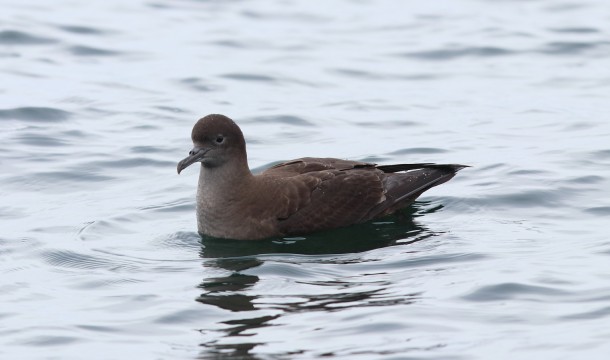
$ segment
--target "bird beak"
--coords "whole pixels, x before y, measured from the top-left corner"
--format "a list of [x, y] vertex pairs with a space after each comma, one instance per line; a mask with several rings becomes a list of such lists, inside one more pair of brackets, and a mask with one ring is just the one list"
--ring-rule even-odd
[[177, 166], [177, 170], [178, 174], [187, 167], [196, 162], [202, 161], [205, 155], [210, 149], [208, 148], [199, 147], [195, 146], [189, 153], [189, 156], [180, 161]]

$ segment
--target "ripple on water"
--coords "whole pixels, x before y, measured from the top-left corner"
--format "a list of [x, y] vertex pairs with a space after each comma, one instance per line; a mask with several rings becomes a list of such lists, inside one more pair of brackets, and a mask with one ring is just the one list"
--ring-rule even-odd
[[136, 153], [151, 154], [155, 153], [166, 154], [171, 152], [169, 148], [164, 147], [154, 146], [133, 146], [135, 147], [130, 147], [130, 152]]
[[573, 191], [562, 189], [538, 189], [536, 190], [524, 190], [512, 193], [487, 195], [486, 199], [472, 199], [468, 201], [475, 203], [480, 202], [480, 205], [496, 205], [502, 207], [512, 206], [513, 209], [523, 207], [551, 207], [563, 204], [567, 197], [574, 195]]
[[57, 122], [66, 120], [72, 116], [71, 113], [64, 110], [47, 107], [22, 107], [18, 108], [0, 110], [0, 119], [8, 119], [21, 120], [35, 122]]
[[[24, 217], [29, 216], [29, 213], [24, 209], [26, 208], [20, 208], [8, 206], [0, 206], [0, 218], [4, 219], [4, 220], [21, 218]], [[0, 247], [0, 255], [5, 250]], [[0, 237], [0, 244], [2, 244], [2, 240]]]
[[353, 124], [362, 127], [368, 127], [376, 129], [380, 127], [395, 128], [407, 127], [416, 126], [421, 126], [422, 124], [415, 121], [403, 120], [393, 120], [395, 121], [389, 120], [391, 121], [371, 121], [353, 122]]
[[600, 150], [592, 152], [588, 155], [596, 159], [601, 160], [610, 160], [610, 149], [603, 149], [605, 150]]
[[313, 279], [320, 278], [323, 274], [315, 271], [314, 269], [304, 267], [299, 263], [295, 263], [279, 261], [275, 262], [269, 262], [262, 266], [248, 272], [249, 275], [253, 275], [264, 278], [276, 276], [281, 274], [282, 277], [288, 277], [292, 279]]
[[120, 333], [122, 329], [119, 327], [113, 327], [96, 325], [92, 325], [86, 324], [88, 325], [76, 325], [76, 328], [89, 331], [107, 333]]
[[533, 176], [546, 175], [551, 174], [551, 172], [546, 170], [534, 169], [518, 169], [520, 170], [516, 170], [510, 171], [506, 174], [512, 176], [523, 176], [528, 177]]
[[296, 126], [301, 126], [312, 127], [316, 125], [313, 123], [300, 117], [292, 115], [273, 115], [269, 116], [260, 116], [241, 120], [242, 123], [252, 123], [275, 124], [284, 124]]
[[176, 114], [183, 114], [188, 113], [188, 111], [184, 109], [178, 107], [172, 106], [154, 106], [154, 108], [164, 111]]
[[121, 272], [129, 272], [139, 270], [140, 268], [134, 265], [136, 259], [130, 258], [121, 259], [117, 258], [110, 259], [100, 256], [95, 256], [83, 254], [67, 250], [46, 250], [41, 253], [42, 259], [49, 264], [54, 266], [77, 269], [102, 269]]
[[560, 317], [563, 320], [598, 320], [610, 316], [610, 306], [606, 306], [596, 310], [585, 312], [568, 315]]
[[402, 56], [412, 58], [424, 60], [430, 60], [443, 61], [466, 57], [488, 57], [503, 56], [515, 54], [515, 51], [497, 47], [460, 47], [462, 48], [430, 50], [426, 51], [411, 52], [402, 54]]
[[115, 219], [111, 221], [102, 220], [85, 223], [79, 231], [78, 236], [81, 240], [86, 241], [92, 241], [107, 237], [131, 233], [131, 231], [121, 225], [119, 220]]
[[[288, 312], [315, 311], [333, 312], [356, 307], [360, 309], [370, 307], [374, 307], [391, 306], [400, 304], [405, 305], [412, 304], [418, 300], [421, 296], [419, 293], [415, 294], [402, 294], [398, 295], [392, 294], [385, 294], [383, 289], [379, 289], [363, 291], [340, 292], [335, 290], [330, 293], [302, 296], [303, 300], [290, 303], [286, 303], [280, 300], [278, 303], [274, 303], [273, 296], [267, 298], [268, 304], [262, 303], [261, 307], [281, 308]], [[281, 299], [283, 295], [278, 295], [276, 298]]]
[[36, 45], [54, 43], [58, 41], [51, 38], [37, 36], [29, 34], [25, 32], [12, 30], [5, 30], [0, 32], [0, 44], [7, 45]]
[[81, 340], [80, 338], [69, 336], [62, 336], [42, 335], [37, 336], [33, 336], [28, 339], [24, 343], [29, 346], [42, 346], [40, 347], [51, 346], [64, 345], [76, 342]]
[[353, 78], [359, 78], [369, 80], [377, 80], [382, 79], [387, 77], [380, 74], [378, 74], [372, 73], [367, 71], [351, 69], [332, 69], [331, 71], [336, 74], [343, 75]]
[[120, 55], [121, 52], [110, 50], [93, 47], [81, 45], [77, 45], [75, 46], [70, 46], [67, 50], [74, 55], [79, 56], [111, 56]]
[[172, 313], [161, 316], [152, 321], [155, 323], [168, 324], [178, 324], [191, 323], [195, 322], [199, 324], [198, 319], [201, 315], [201, 309], [190, 309], [188, 310], [180, 310], [172, 312]]
[[503, 284], [491, 285], [482, 287], [463, 297], [466, 300], [479, 302], [502, 301], [515, 299], [528, 300], [545, 301], [545, 298], [551, 297], [555, 297], [559, 295], [567, 295], [571, 293], [556, 288], [545, 286], [530, 285], [518, 283], [501, 283]]
[[28, 184], [38, 184], [44, 187], [54, 184], [56, 185], [65, 184], [100, 182], [112, 180], [114, 177], [83, 171], [52, 171], [50, 172], [41, 172], [31, 173], [26, 176], [16, 176], [8, 179], [8, 182]]
[[171, 166], [175, 165], [175, 162], [169, 161], [160, 160], [156, 160], [151, 158], [137, 157], [115, 160], [97, 161], [89, 162], [90, 166], [98, 167], [101, 169], [106, 169], [110, 168], [121, 169], [141, 167], [149, 166], [150, 167], [160, 167]]
[[595, 175], [590, 175], [586, 176], [581, 176], [569, 179], [567, 179], [564, 181], [568, 183], [579, 184], [597, 184], [603, 181], [604, 179], [603, 177]]
[[588, 27], [563, 27], [561, 28], [553, 28], [549, 29], [550, 31], [558, 33], [583, 34], [599, 33], [599, 29]]
[[[157, 205], [148, 206], [140, 208], [141, 210], [148, 211], [163, 213], [186, 213], [193, 214], [195, 211], [195, 205], [192, 198], [187, 198]], [[182, 232], [179, 232], [169, 237], [176, 236], [181, 236]], [[200, 237], [197, 238], [200, 240]]]
[[226, 39], [224, 40], [218, 40], [210, 42], [212, 44], [218, 46], [234, 48], [239, 48], [237, 49], [252, 47], [252, 45], [250, 42], [246, 43], [247, 42], [240, 41], [233, 39]]
[[427, 147], [417, 147], [413, 148], [406, 148], [397, 150], [389, 153], [388, 155], [401, 155], [422, 154], [432, 154], [447, 153], [448, 151], [444, 149]]
[[242, 81], [255, 82], [266, 82], [268, 83], [277, 82], [277, 78], [266, 75], [255, 74], [241, 73], [230, 73], [221, 75], [220, 76], [224, 78]]
[[344, 69], [340, 68], [338, 69], [331, 69], [330, 72], [340, 75], [349, 77], [367, 80], [405, 80], [416, 81], [435, 80], [444, 76], [437, 74], [426, 73], [405, 75], [403, 74], [386, 74], [374, 73], [366, 71], [361, 70], [349, 69]]
[[69, 129], [71, 130], [61, 131], [60, 133], [60, 137], [67, 137], [77, 139], [82, 139], [91, 137], [93, 136], [84, 131], [79, 130], [75, 129]]
[[577, 42], [576, 42], [560, 41], [562, 42], [551, 42], [545, 45], [545, 47], [538, 52], [550, 55], [579, 55], [584, 52], [585, 52], [602, 47], [608, 47], [610, 42], [606, 41]]
[[208, 83], [204, 80], [199, 78], [194, 77], [190, 77], [179, 80], [179, 84], [180, 83], [187, 86], [191, 89], [200, 92], [209, 92], [219, 90], [219, 87]]
[[[193, 251], [193, 255], [197, 253], [201, 250], [201, 237], [198, 233], [192, 232], [187, 232], [181, 231], [161, 237], [160, 239], [156, 240], [156, 242], [160, 243], [162, 247], [177, 249], [191, 249], [187, 251]], [[189, 210], [194, 210], [194, 205], [191, 205]]]
[[496, 47], [465, 47], [450, 49], [443, 49], [403, 53], [402, 56], [421, 60], [445, 61], [468, 57], [492, 57], [525, 54], [533, 52], [546, 55], [579, 55], [586, 52], [602, 48], [606, 48], [610, 45], [610, 41], [554, 41], [544, 44], [542, 48], [526, 51], [519, 51]]
[[62, 26], [58, 26], [58, 28], [67, 32], [84, 35], [99, 35], [107, 33], [106, 31], [91, 27], [86, 26], [74, 25], [60, 25]]
[[587, 213], [592, 214], [600, 216], [610, 216], [610, 206], [600, 206], [598, 207], [594, 207], [588, 208], [584, 210]]
[[381, 263], [356, 263], [351, 266], [356, 269], [369, 270], [378, 268], [387, 269], [423, 268], [429, 267], [433, 267], [437, 268], [441, 265], [447, 265], [472, 262], [474, 263], [489, 259], [489, 257], [485, 255], [476, 253], [453, 253], [448, 254], [425, 256], [414, 256], [391, 261], [385, 261]]
[[55, 136], [43, 135], [39, 133], [24, 133], [16, 137], [19, 143], [30, 146], [53, 147], [63, 147], [69, 144], [69, 143], [63, 140], [59, 139], [60, 136]]

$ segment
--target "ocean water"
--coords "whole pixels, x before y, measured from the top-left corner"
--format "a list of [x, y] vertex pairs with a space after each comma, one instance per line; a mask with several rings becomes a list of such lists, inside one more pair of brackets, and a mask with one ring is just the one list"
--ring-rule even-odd
[[[604, 0], [517, 1], [451, 0], [426, 1], [231, 1], [157, 0], [61, 1], [4, 0], [0, 18], [0, 359], [549, 359], [607, 359], [610, 348], [610, 10]], [[306, 156], [328, 156], [381, 163], [429, 162], [470, 164], [451, 181], [426, 193], [402, 216], [298, 238], [248, 243], [202, 239], [196, 232], [194, 200], [198, 170], [195, 165], [177, 176], [176, 164], [191, 149], [190, 130], [196, 119], [212, 112], [234, 117], [245, 133], [251, 167], [258, 170], [277, 161]]]

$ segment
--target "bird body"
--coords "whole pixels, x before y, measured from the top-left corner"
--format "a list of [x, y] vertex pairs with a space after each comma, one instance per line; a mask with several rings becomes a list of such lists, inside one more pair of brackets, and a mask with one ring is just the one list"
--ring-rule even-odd
[[278, 164], [257, 175], [253, 175], [248, 168], [245, 141], [239, 127], [230, 119], [222, 115], [213, 114], [200, 119], [193, 128], [192, 139], [195, 146], [187, 158], [178, 163], [178, 172], [195, 162], [202, 162], [197, 193], [197, 210], [198, 232], [212, 237], [245, 240], [251, 240], [279, 236], [299, 235], [321, 230], [347, 226], [387, 215], [407, 206], [425, 191], [452, 178], [465, 165], [413, 164], [383, 165], [330, 158], [302, 158]]

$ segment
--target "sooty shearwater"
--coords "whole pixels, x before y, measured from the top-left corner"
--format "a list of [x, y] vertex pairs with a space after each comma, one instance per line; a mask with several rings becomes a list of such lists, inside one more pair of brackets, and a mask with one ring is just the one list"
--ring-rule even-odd
[[304, 234], [321, 230], [347, 226], [387, 215], [407, 206], [425, 191], [449, 180], [466, 165], [429, 163], [384, 165], [330, 158], [302, 158], [278, 164], [255, 176], [248, 168], [245, 139], [238, 125], [228, 117], [215, 113], [202, 118], [194, 125], [191, 136], [194, 146], [187, 157], [177, 164], [178, 174], [193, 163], [200, 162], [201, 166], [198, 184], [196, 212], [199, 232], [212, 237], [245, 240]]

